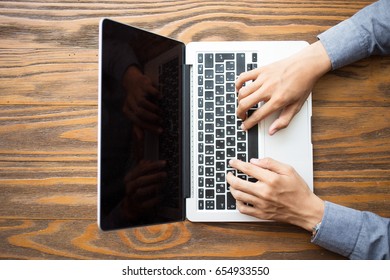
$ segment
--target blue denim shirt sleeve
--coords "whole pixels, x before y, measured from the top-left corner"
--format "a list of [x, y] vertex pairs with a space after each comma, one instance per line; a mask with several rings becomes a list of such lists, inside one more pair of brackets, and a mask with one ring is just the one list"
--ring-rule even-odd
[[370, 5], [361, 10], [350, 18], [322, 33], [318, 37], [326, 50], [331, 61], [333, 70], [339, 68], [367, 57], [371, 55], [390, 55], [390, 0], [381, 0]]
[[390, 219], [383, 218], [373, 213], [355, 210], [329, 202], [325, 202], [325, 211], [321, 225], [316, 235], [312, 240], [313, 243], [351, 259], [390, 259]]

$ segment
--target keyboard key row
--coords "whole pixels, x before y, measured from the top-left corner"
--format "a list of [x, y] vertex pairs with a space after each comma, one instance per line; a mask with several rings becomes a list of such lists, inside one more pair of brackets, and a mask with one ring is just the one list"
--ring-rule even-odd
[[207, 200], [200, 199], [198, 202], [198, 209], [201, 210], [215, 210], [213, 209], [222, 210], [226, 209], [231, 210], [235, 210], [236, 208], [236, 202], [234, 198], [229, 191], [225, 194], [217, 194], [215, 197], [215, 201], [214, 199], [210, 200], [206, 199]]

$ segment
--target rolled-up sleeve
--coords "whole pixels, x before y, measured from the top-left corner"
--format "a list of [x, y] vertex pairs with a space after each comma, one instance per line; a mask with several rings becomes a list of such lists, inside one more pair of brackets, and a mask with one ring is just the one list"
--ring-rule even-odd
[[325, 211], [321, 225], [316, 235], [312, 240], [313, 243], [351, 259], [390, 259], [390, 219], [381, 217], [373, 213], [356, 210], [329, 202], [325, 202]]
[[372, 55], [390, 55], [390, 0], [381, 0], [370, 5], [361, 10], [350, 18], [322, 33], [318, 37], [322, 43], [327, 52], [332, 64], [332, 69], [336, 69]]

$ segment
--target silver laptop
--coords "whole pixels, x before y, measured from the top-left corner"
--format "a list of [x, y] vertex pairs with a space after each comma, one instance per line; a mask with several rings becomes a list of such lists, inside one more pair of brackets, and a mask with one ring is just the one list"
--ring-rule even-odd
[[[98, 224], [102, 230], [109, 230], [181, 221], [185, 219], [195, 222], [236, 222], [261, 221], [238, 212], [225, 175], [230, 171], [243, 180], [256, 181], [230, 167], [228, 161], [234, 157], [248, 162], [251, 158], [270, 157], [293, 166], [305, 180], [311, 190], [313, 190], [313, 172], [311, 134], [311, 95], [306, 101], [301, 110], [294, 118], [289, 127], [272, 136], [267, 135], [268, 128], [278, 114], [273, 114], [245, 133], [240, 129], [241, 121], [236, 117], [237, 99], [235, 80], [240, 73], [262, 66], [289, 56], [305, 47], [308, 43], [299, 41], [219, 42], [195, 42], [185, 45], [181, 42], [104, 18], [100, 24], [99, 49], [99, 115], [98, 150]], [[247, 112], [252, 113], [263, 104], [258, 104]]]

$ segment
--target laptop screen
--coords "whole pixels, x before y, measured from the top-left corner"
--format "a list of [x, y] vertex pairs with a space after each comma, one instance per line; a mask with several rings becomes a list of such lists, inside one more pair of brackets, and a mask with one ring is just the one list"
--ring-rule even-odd
[[184, 52], [184, 44], [180, 42], [106, 19], [101, 22], [100, 39], [100, 87], [99, 122], [100, 128], [99, 175], [99, 223], [102, 230], [107, 230], [165, 223], [184, 219], [184, 205], [180, 179], [181, 169], [181, 132], [182, 59]]

